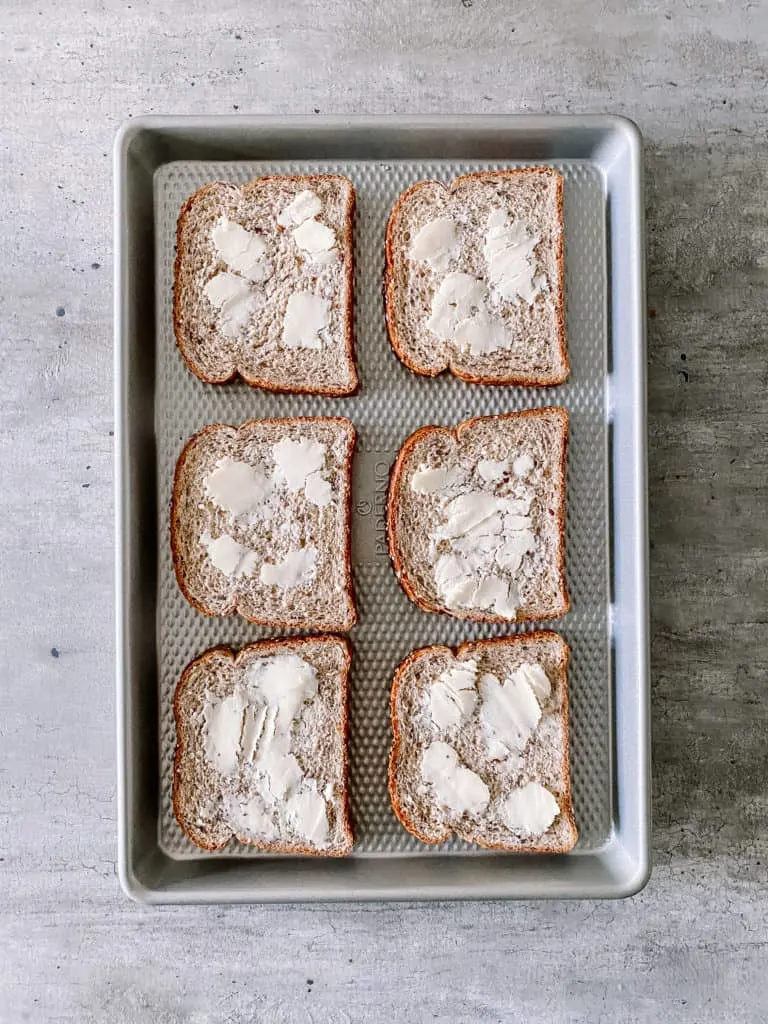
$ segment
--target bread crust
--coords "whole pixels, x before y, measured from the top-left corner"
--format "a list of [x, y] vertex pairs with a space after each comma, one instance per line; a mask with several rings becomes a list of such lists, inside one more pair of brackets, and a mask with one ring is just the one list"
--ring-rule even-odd
[[250, 622], [277, 628], [296, 628], [296, 624], [283, 620], [254, 617], [245, 614], [239, 607], [238, 594], [234, 594], [231, 604], [223, 611], [218, 611], [207, 606], [191, 593], [186, 584], [182, 566], [179, 537], [184, 525], [179, 512], [180, 497], [187, 461], [194, 446], [204, 437], [223, 430], [235, 433], [255, 425], [272, 426], [280, 424], [309, 424], [335, 422], [349, 428], [345, 464], [348, 483], [345, 510], [344, 577], [345, 587], [350, 603], [350, 616], [342, 623], [306, 623], [302, 628], [312, 629], [321, 632], [349, 631], [358, 621], [358, 612], [353, 588], [351, 546], [352, 494], [352, 462], [357, 440], [357, 433], [353, 423], [345, 417], [306, 417], [255, 419], [246, 421], [238, 427], [219, 423], [205, 425], [187, 441], [178, 458], [175, 469], [170, 507], [170, 541], [175, 575], [180, 589], [186, 599], [196, 610], [209, 617], [220, 617], [237, 613]]
[[[516, 623], [527, 621], [542, 621], [563, 616], [572, 608], [565, 580], [565, 532], [566, 500], [565, 485], [569, 423], [568, 412], [558, 405], [545, 408], [471, 418], [452, 428], [429, 425], [417, 429], [403, 444], [390, 471], [387, 502], [386, 529], [389, 552], [395, 574], [406, 595], [424, 611], [448, 615], [454, 618], [479, 622]], [[453, 611], [436, 604], [420, 591], [408, 574], [407, 567], [400, 554], [399, 539], [396, 520], [399, 494], [412, 451], [418, 441], [431, 433], [449, 435], [459, 442], [463, 433], [481, 422], [513, 420], [539, 416], [545, 411], [559, 415], [564, 430], [564, 442], [560, 466], [564, 484], [556, 512], [559, 538], [557, 566], [564, 596], [563, 602], [550, 614], [542, 615], [518, 614], [513, 620], [483, 611]]]
[[344, 661], [341, 672], [342, 702], [342, 716], [339, 728], [342, 738], [343, 775], [345, 782], [342, 800], [342, 820], [345, 843], [340, 849], [322, 850], [306, 846], [244, 840], [237, 841], [268, 853], [325, 857], [342, 857], [350, 854], [354, 841], [350, 816], [348, 776], [348, 732], [349, 674], [351, 663], [351, 646], [347, 638], [336, 635], [327, 636], [267, 639], [256, 641], [237, 650], [227, 645], [220, 645], [210, 648], [189, 663], [182, 674], [174, 692], [173, 706], [177, 740], [174, 757], [172, 801], [175, 817], [186, 837], [198, 847], [209, 852], [219, 850], [235, 836], [234, 832], [220, 844], [210, 843], [188, 828], [182, 812], [179, 791], [181, 765], [185, 751], [181, 730], [185, 721], [180, 707], [182, 695], [194, 668], [215, 656], [223, 656], [231, 659], [236, 665], [243, 655], [251, 653], [266, 655], [287, 650], [299, 653], [309, 645], [341, 645], [344, 652]]
[[309, 188], [321, 182], [345, 182], [351, 186], [346, 212], [345, 221], [349, 235], [349, 258], [347, 262], [347, 301], [345, 311], [346, 334], [345, 341], [346, 354], [352, 371], [352, 381], [348, 387], [325, 387], [311, 383], [303, 384], [282, 385], [258, 376], [250, 376], [237, 369], [226, 375], [218, 376], [207, 375], [196, 365], [187, 349], [187, 343], [182, 324], [179, 282], [186, 253], [182, 240], [186, 218], [197, 201], [209, 191], [222, 185], [231, 186], [232, 183], [221, 181], [212, 182], [197, 190], [185, 200], [178, 215], [176, 234], [176, 255], [174, 263], [173, 321], [175, 338], [181, 355], [188, 369], [205, 384], [224, 384], [240, 378], [250, 386], [277, 393], [314, 394], [330, 397], [346, 397], [355, 394], [359, 388], [359, 378], [355, 356], [354, 317], [354, 218], [356, 194], [352, 180], [342, 175], [328, 174], [313, 175], [265, 175], [238, 187], [244, 190], [259, 187], [271, 182], [278, 181], [304, 184]]
[[[570, 781], [569, 724], [569, 695], [567, 679], [567, 668], [570, 657], [570, 647], [562, 637], [553, 631], [535, 631], [530, 633], [466, 642], [455, 648], [444, 645], [432, 645], [412, 651], [400, 664], [394, 674], [390, 697], [390, 708], [393, 738], [388, 767], [388, 787], [393, 811], [405, 829], [426, 844], [437, 845], [456, 835], [483, 848], [514, 853], [551, 853], [562, 854], [570, 852], [577, 842], [578, 832], [573, 812]], [[422, 658], [433, 653], [447, 653], [456, 657], [476, 651], [480, 654], [491, 647], [513, 646], [525, 641], [530, 642], [549, 641], [556, 638], [563, 643], [564, 655], [559, 669], [563, 674], [563, 699], [560, 713], [563, 719], [564, 745], [562, 767], [564, 780], [564, 787], [560, 813], [569, 823], [573, 841], [556, 846], [539, 847], [510, 844], [494, 844], [462, 834], [448, 827], [440, 837], [425, 835], [408, 815], [400, 802], [397, 781], [397, 762], [400, 751], [401, 736], [397, 710], [400, 688], [410, 666]]]
[[408, 353], [407, 343], [398, 333], [396, 320], [397, 290], [395, 267], [396, 250], [395, 233], [398, 218], [407, 199], [424, 187], [438, 186], [450, 195], [459, 183], [483, 178], [504, 177], [511, 178], [533, 172], [547, 175], [555, 180], [557, 209], [559, 220], [563, 225], [563, 176], [551, 167], [534, 166], [492, 171], [481, 171], [459, 176], [448, 185], [432, 180], [417, 181], [400, 195], [388, 218], [385, 240], [385, 316], [390, 344], [398, 358], [416, 375], [434, 377], [446, 371], [465, 382], [501, 386], [514, 385], [536, 387], [556, 386], [565, 382], [570, 374], [570, 365], [567, 349], [565, 325], [565, 311], [564, 231], [556, 240], [555, 253], [558, 272], [558, 295], [556, 310], [559, 348], [564, 367], [563, 373], [546, 378], [522, 373], [504, 378], [490, 378], [470, 373], [453, 366], [450, 357], [446, 358], [445, 365], [436, 370], [428, 370], [413, 362]]

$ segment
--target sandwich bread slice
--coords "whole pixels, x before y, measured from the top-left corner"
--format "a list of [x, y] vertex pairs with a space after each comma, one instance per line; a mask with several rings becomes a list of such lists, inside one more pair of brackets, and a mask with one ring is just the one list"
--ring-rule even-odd
[[551, 167], [530, 168], [468, 174], [455, 179], [450, 186], [434, 181], [417, 182], [400, 197], [391, 213], [386, 234], [386, 316], [390, 340], [397, 355], [413, 372], [431, 377], [447, 369], [462, 380], [486, 384], [555, 385], [565, 381], [570, 371], [566, 347], [564, 303], [563, 177]]
[[347, 631], [357, 620], [352, 591], [350, 541], [350, 483], [355, 431], [350, 420], [331, 417], [253, 420], [236, 427], [219, 424], [206, 426], [187, 442], [177, 462], [170, 515], [171, 543], [178, 584], [189, 602], [206, 615], [240, 614], [250, 621], [280, 627], [294, 627], [316, 631]]
[[440, 645], [415, 651], [397, 668], [391, 694], [391, 710], [394, 739], [389, 768], [389, 787], [393, 809], [405, 828], [425, 843], [440, 843], [454, 836], [490, 849], [536, 853], [567, 853], [576, 844], [577, 834], [571, 802], [569, 770], [567, 670], [569, 648], [555, 632], [540, 632], [465, 644], [455, 651]]
[[178, 347], [190, 370], [206, 383], [222, 383], [239, 375], [251, 385], [275, 391], [346, 395], [355, 391], [358, 381], [353, 349], [353, 217], [356, 191], [346, 177], [332, 175], [262, 177], [242, 186], [217, 181], [198, 190], [184, 202], [177, 222], [177, 252], [174, 277], [174, 325]]
[[344, 856], [352, 847], [347, 788], [347, 695], [350, 654], [348, 642], [336, 636], [259, 641], [236, 652], [224, 647], [213, 648], [194, 660], [185, 670], [177, 686], [174, 701], [177, 742], [174, 765], [173, 802], [176, 818], [187, 837], [204, 850], [221, 849], [231, 838], [273, 853]]
[[567, 412], [560, 407], [470, 419], [454, 429], [430, 426], [417, 430], [401, 447], [390, 476], [387, 515], [388, 541], [394, 569], [406, 594], [424, 610], [447, 613], [458, 618], [497, 622], [538, 621], [561, 617], [570, 607], [564, 571], [565, 545]]

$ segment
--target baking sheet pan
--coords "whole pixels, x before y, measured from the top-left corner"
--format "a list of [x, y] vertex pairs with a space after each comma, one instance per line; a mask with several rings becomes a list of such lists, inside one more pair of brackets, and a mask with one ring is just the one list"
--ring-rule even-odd
[[[639, 888], [648, 872], [647, 710], [643, 280], [639, 136], [621, 119], [519, 118], [295, 122], [255, 118], [198, 120], [144, 119], [125, 128], [116, 145], [116, 345], [118, 525], [118, 646], [121, 880], [131, 895], [150, 901], [624, 895]], [[350, 778], [356, 845], [353, 857], [338, 863], [266, 857], [234, 842], [217, 855], [205, 855], [183, 837], [171, 812], [170, 789], [174, 734], [171, 701], [176, 681], [187, 662], [215, 642], [239, 645], [270, 632], [237, 619], [206, 619], [186, 604], [175, 583], [168, 543], [168, 502], [175, 459], [188, 436], [205, 423], [302, 414], [343, 414], [353, 419], [360, 435], [354, 473], [353, 564], [361, 621], [352, 634]], [[427, 848], [402, 829], [391, 812], [386, 790], [389, 684], [397, 662], [416, 646], [502, 634], [509, 628], [459, 622], [422, 612], [402, 595], [389, 565], [383, 531], [383, 507], [389, 466], [400, 444], [417, 426], [548, 404], [563, 404], [571, 416], [568, 482], [567, 564], [573, 611], [553, 625], [571, 643], [571, 759], [579, 845], [569, 857], [524, 857], [487, 853], [456, 841]], [[238, 385], [205, 386], [186, 370], [175, 347], [170, 313], [176, 212], [187, 195], [210, 180], [246, 181], [263, 173], [311, 173], [320, 171], [348, 174], [357, 188], [355, 315], [361, 391], [349, 399], [275, 395]], [[389, 209], [404, 187], [424, 177], [446, 180], [471, 170], [541, 162], [557, 167], [565, 178], [566, 314], [572, 373], [568, 383], [555, 389], [489, 388], [412, 376], [393, 355], [386, 338], [382, 306], [383, 233]]]

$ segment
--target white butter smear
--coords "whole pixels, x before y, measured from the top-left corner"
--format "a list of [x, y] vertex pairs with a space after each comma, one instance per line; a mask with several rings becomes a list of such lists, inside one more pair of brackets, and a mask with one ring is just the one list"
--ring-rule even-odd
[[212, 229], [212, 238], [218, 257], [232, 269], [253, 283], [260, 283], [266, 280], [271, 272], [271, 266], [267, 258], [267, 246], [262, 236], [245, 228], [226, 217], [222, 217]]
[[286, 309], [281, 340], [283, 347], [290, 349], [302, 348], [321, 350], [329, 326], [330, 308], [329, 300], [309, 292], [295, 292], [290, 295]]
[[232, 798], [225, 803], [229, 820], [234, 831], [239, 835], [262, 841], [276, 841], [279, 837], [279, 832], [272, 814], [263, 801], [258, 795], [248, 799], [241, 799]]
[[[548, 290], [546, 274], [537, 267], [536, 251], [542, 236], [531, 233], [521, 220], [511, 221], [504, 209], [494, 209], [489, 214], [483, 247], [486, 275], [483, 279], [458, 270], [445, 274], [434, 293], [426, 327], [435, 337], [473, 355], [482, 355], [512, 348], [514, 337], [497, 311], [498, 301], [532, 306], [538, 295]], [[414, 238], [409, 253], [411, 260], [427, 263], [434, 272], [445, 272], [456, 252], [457, 244], [455, 225], [449, 217], [442, 217], [427, 223]]]
[[485, 782], [475, 773], [460, 764], [456, 751], [449, 745], [441, 741], [433, 741], [421, 757], [421, 771], [423, 779], [432, 786], [438, 803], [455, 813], [481, 814], [490, 802], [490, 792]]
[[431, 468], [422, 464], [414, 473], [411, 479], [411, 489], [418, 494], [432, 494], [443, 490], [457, 482], [460, 476], [459, 471], [454, 468]]
[[535, 252], [537, 246], [541, 241], [541, 237], [531, 233], [521, 221], [510, 222], [508, 214], [503, 209], [495, 209], [489, 214], [484, 249], [489, 281], [492, 289], [504, 300], [518, 304], [522, 301], [530, 306], [546, 284], [546, 277], [537, 271]]
[[515, 473], [509, 462], [484, 459], [477, 463], [477, 473], [484, 487], [480, 489], [473, 487], [458, 467], [431, 467], [424, 464], [417, 466], [411, 478], [410, 488], [415, 494], [429, 496], [436, 504], [438, 523], [429, 534], [431, 558], [434, 562], [434, 578], [438, 595], [448, 608], [483, 610], [507, 619], [515, 619], [521, 602], [519, 575], [525, 557], [536, 550], [536, 539], [530, 514], [531, 497], [515, 498], [496, 493], [494, 489]]
[[272, 481], [262, 470], [242, 461], [224, 457], [218, 461], [213, 471], [204, 478], [204, 488], [207, 496], [220, 508], [236, 516], [257, 510], [262, 504], [272, 488]]
[[337, 240], [334, 230], [317, 219], [322, 213], [322, 201], [312, 190], [301, 190], [294, 198], [278, 215], [277, 221], [280, 226], [290, 228], [293, 239], [301, 253], [312, 262], [323, 265], [333, 262], [337, 256], [335, 249]]
[[303, 437], [297, 440], [286, 438], [272, 446], [271, 452], [275, 463], [275, 475], [286, 483], [289, 492], [296, 492], [306, 487], [307, 479], [323, 468], [326, 454], [326, 447], [314, 439]]
[[523, 453], [512, 462], [512, 470], [515, 476], [519, 478], [523, 478], [529, 474], [535, 465], [533, 457], [528, 453]]
[[[284, 501], [286, 493], [293, 494], [302, 492], [307, 503], [318, 508], [325, 508], [333, 502], [333, 491], [326, 467], [327, 447], [313, 438], [300, 437], [295, 440], [285, 437], [270, 448], [275, 467], [269, 475], [263, 467], [227, 457], [219, 459], [212, 471], [203, 478], [203, 486], [206, 496], [219, 508], [226, 512], [230, 521], [241, 526], [244, 515], [248, 525], [271, 522], [279, 514], [285, 527], [296, 521], [291, 509]], [[214, 566], [229, 577], [253, 576], [259, 566], [260, 558], [256, 551], [241, 543], [227, 532], [214, 539], [207, 529], [199, 538]], [[260, 576], [262, 582], [288, 589], [311, 582], [314, 577], [318, 549], [311, 545], [304, 548], [289, 551], [282, 560], [261, 565]]]
[[416, 261], [426, 262], [434, 271], [441, 272], [446, 271], [457, 245], [456, 225], [450, 217], [441, 217], [426, 223], [418, 232], [412, 242], [409, 257]]
[[298, 192], [292, 200], [278, 215], [277, 221], [280, 226], [287, 227], [295, 227], [307, 220], [315, 217], [322, 212], [322, 203], [320, 199], [313, 191], [305, 189]]
[[255, 660], [247, 668], [243, 682], [239, 682], [230, 696], [220, 700], [208, 698], [203, 711], [203, 740], [206, 759], [222, 777], [244, 779], [248, 797], [231, 796], [225, 803], [232, 826], [240, 835], [260, 840], [274, 840], [290, 832], [320, 849], [328, 843], [329, 833], [326, 803], [315, 779], [304, 775], [292, 747], [295, 727], [307, 708], [317, 697], [319, 687], [316, 668], [295, 654], [281, 654]]
[[335, 233], [331, 228], [315, 219], [305, 221], [293, 231], [293, 237], [298, 247], [315, 262], [327, 262], [332, 258], [331, 251], [336, 243]]
[[226, 271], [217, 274], [207, 282], [203, 289], [204, 296], [219, 313], [218, 328], [224, 336], [232, 338], [239, 336], [258, 307], [257, 297], [247, 281], [236, 274]]
[[266, 242], [258, 233], [252, 232], [225, 216], [219, 219], [212, 229], [211, 236], [217, 259], [226, 264], [228, 269], [214, 275], [203, 287], [203, 295], [218, 312], [217, 328], [224, 336], [230, 338], [239, 337], [258, 308], [260, 301], [259, 293], [254, 286], [263, 283], [273, 271], [268, 259]]
[[439, 339], [456, 345], [476, 355], [510, 347], [512, 343], [511, 335], [506, 332], [503, 321], [499, 316], [489, 313], [487, 309], [488, 288], [485, 282], [468, 274], [456, 271], [446, 275], [433, 296], [430, 315], [426, 323], [427, 329]]
[[325, 800], [318, 790], [316, 780], [310, 780], [301, 790], [294, 793], [289, 799], [286, 805], [286, 818], [293, 828], [308, 839], [312, 845], [321, 847], [327, 844], [329, 833], [329, 825]]
[[242, 693], [237, 692], [217, 702], [207, 702], [203, 708], [204, 730], [204, 749], [207, 760], [221, 775], [229, 775], [235, 770], [238, 760], [245, 704]]
[[427, 322], [427, 328], [441, 340], [450, 340], [459, 325], [482, 308], [487, 294], [487, 289], [484, 283], [471, 275], [463, 272], [453, 272], [446, 275], [441, 282], [433, 298], [430, 318]]
[[493, 484], [501, 481], [509, 469], [509, 463], [506, 461], [498, 461], [487, 459], [478, 461], [477, 468], [478, 473], [485, 482]]
[[307, 501], [318, 507], [323, 508], [329, 505], [332, 500], [332, 487], [331, 482], [323, 477], [319, 470], [308, 475], [305, 480], [304, 491]]
[[455, 726], [472, 714], [477, 701], [476, 682], [477, 663], [471, 659], [456, 664], [444, 671], [430, 688], [429, 695], [430, 710], [433, 722], [439, 728], [443, 729]]
[[559, 806], [553, 794], [538, 782], [533, 781], [512, 791], [499, 807], [499, 815], [510, 830], [522, 832], [526, 836], [540, 836], [549, 829], [560, 812]]
[[274, 585], [284, 590], [289, 590], [300, 586], [308, 586], [313, 582], [316, 572], [317, 548], [311, 545], [289, 551], [283, 559], [276, 563], [264, 562], [260, 570], [260, 581], [267, 585]]
[[526, 680], [514, 672], [502, 684], [495, 675], [486, 672], [480, 680], [478, 686], [482, 700], [480, 720], [490, 733], [495, 742], [510, 752], [519, 754], [523, 751], [541, 718], [541, 710], [535, 694]]
[[[523, 767], [522, 755], [541, 722], [544, 704], [549, 700], [552, 690], [549, 678], [543, 666], [534, 662], [523, 662], [509, 672], [503, 681], [491, 672], [480, 672], [478, 660], [455, 658], [424, 691], [424, 703], [431, 716], [433, 740], [422, 753], [420, 765], [423, 780], [433, 787], [437, 804], [456, 814], [484, 812], [490, 800], [489, 788], [481, 777], [461, 764], [451, 736], [466, 736], [476, 743], [474, 730], [480, 725], [480, 742], [485, 744], [490, 761], [506, 761], [506, 771], [518, 771]], [[539, 782], [530, 782], [514, 789], [493, 808], [492, 812], [509, 830], [526, 835], [540, 835], [550, 827], [559, 813], [559, 806], [553, 795]]]
[[253, 574], [258, 563], [258, 559], [256, 553], [240, 543], [227, 533], [222, 534], [216, 538], [212, 537], [209, 531], [205, 531], [201, 537], [201, 543], [205, 548], [212, 564], [221, 572], [230, 577], [249, 576]]

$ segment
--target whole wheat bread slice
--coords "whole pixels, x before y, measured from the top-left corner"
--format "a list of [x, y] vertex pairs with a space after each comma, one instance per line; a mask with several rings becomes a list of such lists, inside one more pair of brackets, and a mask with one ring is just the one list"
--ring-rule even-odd
[[[276, 391], [345, 395], [355, 392], [358, 382], [353, 345], [353, 221], [355, 190], [348, 178], [333, 175], [263, 177], [241, 186], [217, 181], [197, 190], [183, 205], [177, 222], [177, 250], [174, 278], [174, 328], [179, 349], [190, 370], [206, 383], [222, 383], [238, 375], [252, 385]], [[295, 294], [315, 306], [303, 315], [304, 329], [319, 307], [325, 326], [299, 339], [285, 335], [288, 312]], [[233, 247], [257, 245], [263, 254], [250, 270], [239, 251], [233, 255], [216, 244], [221, 227], [238, 234]], [[238, 317], [231, 322], [212, 289], [223, 282], [241, 291]], [[314, 255], [307, 249], [308, 230], [327, 240], [331, 248]]]
[[180, 827], [192, 842], [209, 851], [221, 849], [232, 837], [269, 852], [343, 857], [352, 847], [347, 784], [347, 702], [350, 650], [347, 641], [336, 636], [258, 641], [236, 652], [224, 647], [212, 648], [189, 664], [177, 685], [174, 701], [177, 741], [174, 764], [173, 808]]
[[[551, 167], [534, 167], [468, 174], [455, 179], [450, 186], [434, 181], [417, 182], [401, 195], [391, 213], [386, 230], [386, 317], [390, 341], [398, 357], [415, 373], [433, 377], [446, 369], [465, 381], [490, 384], [558, 385], [570, 374], [565, 335], [564, 296], [563, 177]], [[437, 326], [431, 318], [450, 279], [468, 289], [465, 308], [442, 309], [450, 318]], [[523, 275], [515, 282], [507, 276], [515, 270]]]
[[[562, 407], [547, 408], [467, 420], [454, 429], [429, 425], [418, 430], [403, 444], [390, 474], [387, 513], [388, 542], [394, 569], [406, 594], [424, 610], [480, 621], [541, 621], [564, 615], [570, 608], [564, 571], [566, 494], [565, 484], [568, 414]], [[487, 515], [469, 513], [474, 526], [465, 534], [449, 529], [470, 502], [480, 503]]]
[[307, 418], [251, 420], [239, 427], [217, 424], [204, 427], [187, 442], [176, 464], [170, 519], [171, 543], [178, 584], [188, 601], [206, 615], [230, 615], [237, 612], [250, 621], [270, 625], [323, 631], [350, 630], [357, 618], [352, 591], [350, 537], [352, 459], [356, 436], [352, 422], [343, 418]]
[[[569, 653], [568, 645], [554, 632], [539, 632], [464, 644], [455, 651], [438, 645], [414, 651], [397, 669], [391, 692], [391, 709], [394, 738], [389, 767], [389, 787], [393, 810], [406, 829], [425, 843], [441, 843], [453, 835], [488, 848], [517, 852], [566, 853], [575, 845], [577, 834], [571, 802], [569, 770], [567, 668]], [[499, 693], [503, 695], [512, 686], [513, 718], [498, 714]], [[461, 778], [463, 800], [447, 786], [456, 773], [472, 773]], [[439, 726], [434, 718], [441, 713]]]

